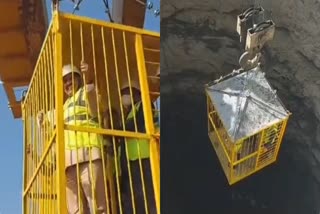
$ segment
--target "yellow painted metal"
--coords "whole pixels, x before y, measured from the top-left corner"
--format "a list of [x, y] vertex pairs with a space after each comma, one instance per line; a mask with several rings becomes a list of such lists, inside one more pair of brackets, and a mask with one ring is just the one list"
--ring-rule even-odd
[[[38, 212], [47, 213], [49, 206], [56, 207], [54, 200], [50, 200], [49, 204], [47, 197], [51, 196], [56, 199], [55, 185], [54, 182], [55, 176], [51, 169], [48, 167], [53, 161], [49, 160], [52, 155], [52, 142], [53, 142], [55, 133], [53, 129], [45, 125], [43, 134], [37, 129], [39, 128], [36, 122], [37, 112], [42, 109], [48, 109], [50, 104], [52, 107], [54, 96], [47, 91], [53, 91], [53, 72], [52, 66], [53, 60], [53, 55], [49, 56], [49, 52], [52, 53], [54, 44], [52, 30], [52, 26], [51, 24], [41, 52], [43, 53], [37, 60], [35, 71], [30, 85], [29, 86], [29, 90], [23, 105], [24, 140], [25, 142], [24, 147], [25, 151], [24, 166], [24, 170], [23, 213], [36, 213]], [[46, 96], [47, 93], [52, 95], [53, 96]], [[50, 77], [52, 81], [49, 81]]]
[[[27, 153], [26, 144], [23, 144], [23, 172], [25, 172], [27, 168], [25, 165], [26, 165], [27, 161]], [[22, 121], [24, 125], [23, 130], [23, 140], [26, 141], [26, 135], [27, 127], [25, 122], [25, 118], [24, 107], [22, 104], [22, 113], [23, 113], [22, 117]], [[26, 202], [25, 197], [23, 197], [23, 200], [22, 213], [27, 213], [27, 200]], [[24, 186], [25, 188], [27, 182], [27, 178], [25, 173], [23, 173], [23, 179], [22, 190], [24, 190]]]
[[[135, 42], [138, 66], [139, 78], [140, 76], [141, 93], [143, 105], [144, 115], [146, 126], [146, 130], [147, 134], [154, 134], [155, 130], [153, 118], [152, 113], [150, 106], [151, 101], [149, 93], [149, 88], [147, 80], [147, 76], [145, 60], [144, 52], [143, 47], [143, 43], [141, 35], [136, 35], [136, 44]], [[157, 143], [155, 139], [150, 140], [150, 160], [152, 171], [152, 175], [155, 193], [155, 196], [157, 208], [157, 212], [160, 213], [160, 170], [159, 153], [154, 153], [157, 152]]]
[[235, 142], [231, 142], [230, 137], [228, 136], [223, 123], [220, 119], [219, 114], [214, 110], [215, 108], [214, 104], [207, 94], [208, 129], [209, 137], [215, 150], [230, 185], [232, 185], [241, 180], [257, 172], [267, 166], [275, 162], [277, 158], [279, 149], [282, 142], [288, 119], [291, 114], [286, 118], [279, 122], [275, 123], [263, 128], [250, 136], [247, 136]]
[[55, 76], [54, 74], [55, 79], [54, 84], [55, 82], [55, 102], [57, 111], [56, 112], [56, 141], [58, 142], [56, 145], [57, 169], [57, 198], [59, 213], [63, 214], [67, 213], [66, 194], [66, 190], [65, 186], [66, 182], [65, 169], [65, 151], [64, 140], [64, 131], [63, 127], [64, 123], [64, 118], [62, 108], [63, 110], [63, 93], [62, 74], [61, 69], [63, 65], [62, 61], [64, 54], [62, 49], [62, 45], [63, 35], [61, 31], [61, 26], [59, 16], [59, 12], [55, 11], [53, 15], [54, 23], [53, 30], [54, 28], [55, 46], [54, 58], [55, 60], [54, 64], [55, 70]]
[[[281, 132], [279, 139], [280, 143], [278, 144], [277, 145], [275, 156], [275, 160], [277, 159], [278, 155], [278, 154], [282, 140], [286, 129], [287, 128], [287, 124], [289, 117], [285, 119], [284, 122]], [[291, 116], [291, 113], [290, 114]]]
[[143, 139], [149, 139], [150, 137], [150, 135], [143, 133], [135, 133], [127, 131], [119, 130], [111, 130], [100, 128], [82, 127], [71, 125], [66, 125], [64, 126], [66, 130], [79, 131], [86, 132], [90, 132], [99, 134], [103, 134], [108, 135], [122, 137], [129, 137], [133, 138], [135, 137]]
[[[49, 28], [33, 73], [27, 94], [23, 103], [24, 143], [25, 156], [24, 160], [23, 213], [67, 213], [66, 181], [67, 177], [65, 164], [66, 160], [65, 136], [68, 130], [83, 133], [103, 135], [109, 139], [114, 152], [114, 157], [104, 151], [105, 147], [101, 145], [104, 185], [106, 189], [105, 193], [107, 208], [107, 213], [127, 213], [123, 206], [127, 203], [124, 199], [120, 184], [121, 170], [118, 163], [119, 156], [118, 147], [118, 140], [125, 138], [148, 139], [150, 143], [150, 159], [152, 174], [152, 180], [157, 210], [160, 214], [160, 130], [155, 129], [152, 114], [152, 110], [149, 104], [159, 97], [159, 81], [149, 81], [155, 76], [160, 60], [160, 39], [158, 34], [135, 28], [118, 25], [66, 14], [55, 11], [53, 15], [53, 21]], [[95, 84], [95, 94], [97, 105], [97, 112], [98, 127], [91, 127], [65, 124], [64, 105], [66, 98], [62, 77], [62, 66], [70, 63], [79, 68], [82, 60], [91, 65], [93, 77]], [[126, 113], [122, 106], [120, 88], [127, 80], [138, 82], [141, 90], [146, 132], [127, 131], [124, 126]], [[144, 194], [144, 205], [148, 205], [150, 199], [147, 195], [146, 185], [142, 185]], [[109, 115], [106, 119], [111, 120], [111, 125], [103, 126], [103, 116], [107, 111]], [[80, 186], [80, 164], [76, 164], [78, 190]], [[90, 157], [89, 165], [91, 180], [95, 180], [92, 170], [93, 162]], [[131, 196], [134, 196], [132, 177], [129, 171], [129, 181], [131, 188]], [[112, 109], [119, 113], [118, 119], [112, 119]], [[99, 191], [94, 184], [90, 186], [92, 191]], [[141, 176], [146, 173], [140, 168]], [[43, 115], [41, 124], [38, 118]], [[95, 207], [97, 199], [93, 197]], [[78, 191], [78, 196], [84, 195]], [[73, 76], [71, 81], [76, 82]], [[149, 88], [155, 89], [152, 93]], [[123, 125], [118, 128], [116, 124]], [[145, 178], [141, 177], [144, 184]], [[91, 158], [91, 146], [89, 154]], [[79, 204], [83, 203], [79, 198]], [[89, 109], [86, 113], [88, 118]], [[129, 168], [131, 163], [127, 162]], [[83, 210], [83, 205], [79, 208]], [[131, 203], [135, 206], [135, 202]]]
[[[97, 25], [103, 27], [111, 28], [127, 32], [131, 32], [140, 35], [145, 35], [157, 37], [160, 37], [160, 33], [134, 27], [120, 24], [107, 22], [91, 18], [82, 16], [78, 16], [66, 13], [64, 13], [60, 12], [60, 16], [61, 18], [70, 20], [77, 21], [84, 23], [89, 23], [95, 25]], [[150, 50], [155, 49], [153, 50], [158, 50], [157, 48], [153, 48]]]

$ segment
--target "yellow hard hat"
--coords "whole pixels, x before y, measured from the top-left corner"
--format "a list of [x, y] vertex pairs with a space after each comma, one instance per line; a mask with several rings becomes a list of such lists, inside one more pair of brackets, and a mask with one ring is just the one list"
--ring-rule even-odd
[[62, 71], [62, 76], [64, 77], [69, 74], [73, 72], [79, 74], [81, 77], [81, 73], [77, 67], [73, 65], [73, 66], [70, 64], [63, 66]]
[[[137, 82], [132, 80], [131, 82], [130, 80], [131, 88], [135, 88], [139, 90], [140, 90], [139, 84]], [[126, 83], [122, 84], [121, 89], [122, 90], [126, 88], [130, 87], [129, 82], [124, 82]]]

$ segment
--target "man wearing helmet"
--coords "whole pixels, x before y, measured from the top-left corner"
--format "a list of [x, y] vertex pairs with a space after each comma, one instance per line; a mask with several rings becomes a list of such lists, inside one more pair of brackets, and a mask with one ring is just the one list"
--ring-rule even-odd
[[[106, 208], [105, 187], [104, 182], [102, 158], [102, 153], [101, 148], [106, 145], [107, 139], [98, 134], [77, 131], [65, 130], [64, 133], [66, 177], [66, 194], [68, 213], [72, 214], [79, 213], [94, 213], [94, 208], [96, 213], [107, 213]], [[81, 68], [80, 72], [74, 65], [66, 65], [62, 67], [63, 79], [63, 85], [64, 91], [67, 97], [63, 107], [64, 113], [64, 124], [86, 127], [100, 127], [97, 118], [98, 114], [97, 107], [97, 101], [96, 92], [88, 66], [85, 62], [81, 62]], [[43, 113], [38, 115], [38, 124], [42, 125], [44, 117]]]
[[[122, 188], [124, 195], [124, 204], [123, 204], [125, 212], [129, 214], [133, 213], [131, 193], [129, 182], [129, 171], [127, 165], [127, 159], [129, 159], [131, 176], [133, 187], [134, 201], [136, 213], [145, 214], [144, 195], [143, 184], [144, 186], [147, 200], [148, 212], [152, 214], [156, 213], [156, 209], [155, 202], [152, 179], [150, 163], [150, 156], [149, 141], [144, 139], [127, 138], [126, 143], [128, 152], [128, 156], [126, 156], [125, 147], [123, 143], [121, 147], [121, 160], [122, 182]], [[145, 126], [144, 116], [139, 85], [136, 81], [131, 81], [131, 84], [124, 84], [121, 88], [121, 100], [126, 113], [125, 118], [126, 118], [125, 125], [126, 130], [135, 132], [146, 133]], [[144, 181], [143, 183], [141, 177], [139, 159], [141, 159]], [[154, 118], [154, 122], [157, 123], [157, 116], [155, 113]], [[154, 105], [152, 104], [152, 110], [154, 110]]]
[[[107, 143], [105, 138], [101, 135], [93, 133], [78, 132], [66, 130], [65, 134], [66, 156], [65, 154], [67, 189], [67, 201], [69, 213], [78, 213], [80, 206], [78, 203], [80, 196], [84, 209], [84, 213], [93, 213], [95, 208], [97, 213], [106, 213], [106, 205], [102, 158], [102, 152], [100, 148]], [[81, 62], [81, 73], [76, 67], [71, 65], [67, 65], [63, 67], [63, 79], [64, 91], [68, 98], [64, 104], [64, 124], [91, 127], [100, 127], [97, 118], [98, 114], [97, 107], [98, 104], [94, 85], [87, 63]], [[77, 164], [79, 167], [79, 174], [77, 174]], [[77, 182], [79, 176], [80, 186]], [[78, 195], [79, 191], [83, 194]], [[92, 202], [95, 198], [95, 204]], [[83, 80], [87, 81], [83, 83]], [[93, 192], [91, 190], [95, 188]]]

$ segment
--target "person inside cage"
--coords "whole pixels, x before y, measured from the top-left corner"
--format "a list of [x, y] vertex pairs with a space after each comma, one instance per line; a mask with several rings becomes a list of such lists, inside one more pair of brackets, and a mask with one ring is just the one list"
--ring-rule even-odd
[[[106, 185], [104, 180], [103, 153], [103, 148], [107, 148], [109, 138], [104, 138], [101, 134], [68, 130], [64, 130], [65, 159], [66, 185], [66, 194], [68, 213], [72, 214], [80, 212], [80, 210], [84, 213], [107, 213], [106, 196]], [[63, 85], [64, 91], [67, 97], [63, 107], [64, 115], [64, 124], [92, 128], [96, 128], [101, 126], [98, 120], [97, 95], [89, 66], [85, 62], [81, 62], [81, 70], [71, 64], [63, 66], [62, 70], [63, 76]], [[38, 114], [38, 123], [41, 127], [44, 118], [43, 111]]]
[[[136, 213], [143, 214], [145, 213], [145, 205], [144, 203], [147, 199], [147, 205], [148, 213], [153, 214], [157, 213], [156, 208], [150, 162], [150, 155], [149, 140], [134, 138], [126, 138], [121, 145], [121, 159], [122, 181], [122, 190], [124, 198], [123, 202], [124, 212], [129, 214], [133, 213], [132, 196], [131, 194], [133, 193], [135, 208]], [[146, 127], [144, 115], [144, 110], [142, 105], [140, 88], [138, 83], [134, 81], [131, 81], [131, 89], [128, 83], [121, 86], [121, 96], [122, 104], [125, 110], [125, 130], [134, 132], [145, 133], [146, 131]], [[150, 103], [152, 112], [154, 112], [155, 129], [157, 127], [158, 116], [153, 103]], [[130, 178], [132, 182], [133, 191], [131, 191], [130, 182]], [[146, 198], [145, 200], [143, 188], [144, 190], [145, 188]], [[128, 157], [126, 154], [126, 145], [127, 147]], [[141, 174], [140, 167], [142, 167], [142, 172]], [[129, 161], [129, 169], [127, 162]]]

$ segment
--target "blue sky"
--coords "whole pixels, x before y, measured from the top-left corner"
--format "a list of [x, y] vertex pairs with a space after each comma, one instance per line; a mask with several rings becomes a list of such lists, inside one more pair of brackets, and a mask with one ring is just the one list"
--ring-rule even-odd
[[[0, 214], [16, 214], [21, 213], [22, 203], [22, 166], [23, 130], [22, 124], [20, 119], [14, 120], [11, 112], [8, 108], [7, 101], [7, 97], [2, 86], [0, 88], [0, 110], [1, 114], [0, 125], [0, 135], [2, 138], [0, 154], [0, 168], [2, 171], [0, 178]], [[76, 12], [76, 14], [93, 17], [99, 19], [106, 19], [103, 9], [104, 7], [102, 0], [84, 0], [79, 11]], [[159, 32], [160, 30], [160, 21], [159, 17], [155, 18], [152, 11], [147, 11], [145, 26], [146, 29]], [[73, 8], [73, 4], [68, 0], [62, 1], [61, 10], [71, 12]], [[152, 0], [155, 9], [160, 8], [160, 0]], [[50, 0], [47, 0], [47, 6], [50, 11], [51, 9], [50, 4]], [[51, 11], [49, 13], [49, 21], [51, 18]]]

